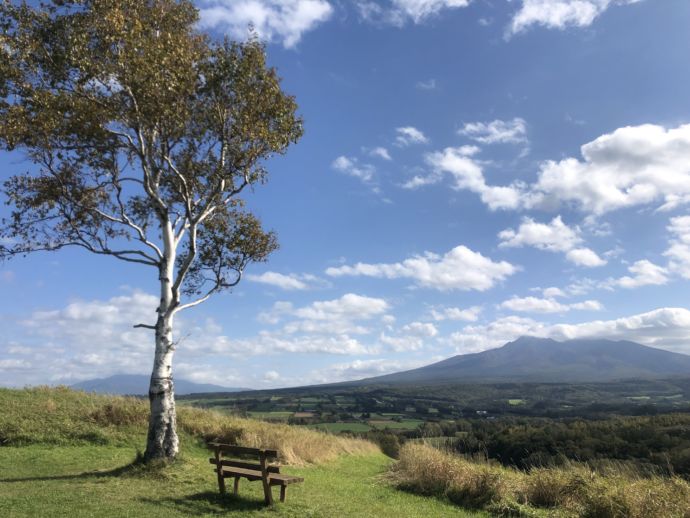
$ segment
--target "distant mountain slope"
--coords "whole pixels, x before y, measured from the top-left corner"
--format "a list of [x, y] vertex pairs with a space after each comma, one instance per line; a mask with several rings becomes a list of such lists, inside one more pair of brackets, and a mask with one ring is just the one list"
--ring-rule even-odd
[[522, 337], [499, 348], [473, 354], [460, 355], [417, 369], [346, 383], [354, 385], [364, 385], [378, 383], [425, 383], [518, 381], [541, 382], [594, 382], [633, 378], [655, 379], [680, 375], [690, 375], [690, 356], [644, 346], [630, 341], [592, 340], [573, 340], [560, 342], [550, 339]]
[[[89, 392], [103, 393], [119, 395], [144, 395], [148, 394], [149, 381], [150, 377], [146, 375], [115, 375], [107, 378], [88, 380], [72, 385], [72, 388]], [[181, 379], [174, 379], [175, 393], [179, 395], [197, 393], [222, 392], [237, 392], [251, 390], [246, 388], [240, 388], [226, 387], [210, 384], [201, 384]]]

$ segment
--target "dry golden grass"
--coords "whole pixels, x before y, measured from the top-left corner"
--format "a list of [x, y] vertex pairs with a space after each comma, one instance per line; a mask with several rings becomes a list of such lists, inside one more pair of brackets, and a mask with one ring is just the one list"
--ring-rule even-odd
[[334, 435], [301, 427], [282, 424], [273, 424], [261, 421], [226, 416], [216, 412], [188, 407], [180, 407], [178, 411], [179, 426], [192, 436], [200, 437], [209, 442], [215, 441], [243, 445], [251, 447], [270, 448], [280, 450], [281, 461], [294, 465], [317, 464], [333, 460], [343, 454], [353, 455], [377, 453], [380, 448], [368, 441]]
[[[19, 445], [42, 443], [61, 445], [80, 444], [129, 444], [142, 446], [148, 423], [148, 401], [139, 398], [95, 395], [63, 388], [40, 387], [21, 390], [0, 389], [0, 445]], [[330, 461], [343, 454], [367, 454], [380, 451], [377, 446], [368, 441], [331, 435], [327, 433], [300, 427], [274, 424], [228, 416], [213, 411], [178, 406], [178, 425], [184, 439], [196, 438], [207, 442], [216, 441], [255, 447], [279, 449], [282, 462], [295, 465], [316, 464]]]
[[516, 516], [567, 516], [589, 518], [690, 518], [690, 484], [683, 479], [657, 476], [643, 478], [628, 472], [600, 474], [582, 465], [573, 464], [565, 468], [540, 468], [523, 472], [483, 462], [469, 461], [453, 454], [443, 452], [424, 444], [408, 443], [402, 448], [399, 462], [392, 468], [391, 478], [400, 487], [423, 494], [443, 496], [462, 506], [491, 511], [493, 515]]

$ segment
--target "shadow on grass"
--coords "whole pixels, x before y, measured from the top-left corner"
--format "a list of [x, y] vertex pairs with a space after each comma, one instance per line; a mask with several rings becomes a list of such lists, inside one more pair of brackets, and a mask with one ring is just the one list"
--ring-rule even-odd
[[75, 474], [38, 476], [15, 478], [0, 478], [0, 482], [5, 482], [9, 483], [16, 482], [44, 481], [59, 480], [70, 480], [109, 477], [124, 477], [128, 476], [137, 477], [149, 477], [153, 478], [160, 477], [165, 477], [165, 469], [171, 464], [163, 462], [155, 462], [148, 464], [144, 463], [142, 455], [138, 454], [134, 460], [128, 464], [107, 470], [99, 470], [87, 471]]
[[140, 501], [151, 505], [167, 507], [191, 516], [195, 515], [223, 513], [230, 511], [252, 511], [264, 509], [271, 509], [262, 500], [250, 499], [237, 495], [229, 494], [222, 496], [217, 492], [207, 491], [176, 498], [172, 497], [168, 498], [154, 499], [140, 499]]

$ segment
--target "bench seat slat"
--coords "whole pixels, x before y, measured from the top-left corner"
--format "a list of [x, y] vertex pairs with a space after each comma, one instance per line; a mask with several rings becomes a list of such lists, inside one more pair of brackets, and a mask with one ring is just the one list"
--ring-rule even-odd
[[259, 455], [262, 453], [268, 458], [274, 458], [278, 457], [278, 450], [267, 449], [253, 448], [232, 445], [217, 443], [209, 443], [213, 448], [224, 453], [238, 454]]
[[[209, 458], [209, 462], [212, 464], [217, 465], [219, 464], [224, 467], [234, 467], [247, 469], [261, 471], [261, 465], [257, 463], [253, 463], [241, 461], [223, 459], [219, 462], [214, 458]], [[269, 473], [279, 473], [280, 471], [279, 466], [267, 465], [266, 468]]]
[[[223, 476], [228, 477], [236, 476], [246, 478], [251, 481], [261, 480], [262, 475], [260, 470], [253, 470], [235, 467], [223, 467]], [[278, 473], [269, 473], [268, 480], [270, 485], [285, 485], [302, 482], [305, 480], [301, 477], [294, 476]]]

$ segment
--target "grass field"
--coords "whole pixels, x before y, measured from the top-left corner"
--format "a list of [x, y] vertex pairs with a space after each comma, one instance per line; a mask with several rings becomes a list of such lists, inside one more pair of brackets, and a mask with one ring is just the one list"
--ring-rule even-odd
[[417, 420], [408, 420], [397, 421], [387, 420], [369, 420], [368, 422], [373, 428], [383, 429], [387, 428], [392, 429], [409, 430], [413, 430], [420, 426], [425, 421]]
[[[199, 409], [180, 408], [181, 456], [173, 465], [147, 468], [135, 462], [137, 450], [145, 444], [147, 402], [131, 398], [105, 397], [63, 389], [38, 388], [27, 390], [0, 390], [0, 518], [46, 517], [128, 517], [245, 516], [264, 515], [294, 517], [369, 517], [486, 516], [457, 510], [450, 502], [399, 491], [384, 477], [393, 462], [370, 442], [317, 432], [304, 428], [231, 417]], [[304, 476], [306, 482], [289, 488], [287, 502], [270, 508], [264, 507], [261, 483], [241, 481], [240, 496], [220, 496], [205, 441], [218, 439], [256, 447], [271, 447], [280, 449], [284, 473]]]
[[399, 491], [384, 482], [381, 477], [392, 461], [383, 455], [345, 456], [333, 462], [319, 466], [283, 469], [288, 473], [303, 476], [306, 482], [289, 488], [287, 502], [267, 509], [263, 504], [261, 484], [241, 481], [239, 498], [232, 496], [220, 497], [206, 450], [186, 437], [183, 460], [162, 472], [151, 473], [127, 467], [134, 457], [134, 449], [125, 447], [101, 446], [53, 447], [42, 445], [0, 448], [0, 515], [5, 518], [44, 517], [151, 517], [216, 516], [229, 513], [235, 516], [333, 517], [338, 516], [357, 517], [380, 516], [403, 517], [486, 516], [482, 514], [459, 512], [451, 503]]
[[372, 427], [366, 424], [362, 423], [335, 422], [331, 423], [321, 423], [307, 426], [310, 428], [327, 431], [331, 433], [339, 433], [344, 431], [359, 432], [366, 432], [372, 429]]

